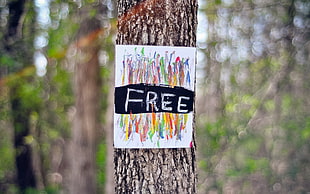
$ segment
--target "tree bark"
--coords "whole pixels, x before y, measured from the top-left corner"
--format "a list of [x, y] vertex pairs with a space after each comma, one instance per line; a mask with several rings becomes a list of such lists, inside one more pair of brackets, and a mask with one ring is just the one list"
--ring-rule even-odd
[[73, 123], [72, 142], [72, 164], [71, 183], [69, 187], [70, 193], [75, 194], [96, 193], [96, 136], [100, 125], [99, 121], [100, 101], [100, 71], [98, 58], [99, 48], [99, 44], [96, 42], [101, 31], [100, 27], [100, 23], [97, 19], [94, 18], [90, 19], [86, 19], [82, 22], [78, 33], [76, 45], [75, 68], [74, 76], [75, 94], [76, 101], [75, 105], [76, 111]]
[[[113, 131], [110, 129], [114, 127], [113, 122], [113, 117], [110, 116], [113, 115], [114, 109], [114, 102], [113, 104], [114, 96], [114, 88], [112, 87], [109, 89], [108, 102], [108, 106], [106, 114], [105, 134], [106, 138], [107, 149], [106, 160], [106, 170], [105, 193], [108, 194], [113, 194], [114, 192], [114, 187], [115, 189], [113, 174], [114, 176], [114, 169], [110, 167], [113, 166], [113, 151], [114, 153], [113, 144]], [[109, 73], [112, 75], [108, 83], [112, 86], [114, 84], [114, 72], [113, 70]]]
[[25, 108], [20, 96], [16, 95], [18, 88], [19, 87], [11, 89], [11, 97], [12, 117], [15, 134], [14, 132], [14, 145], [16, 152], [15, 160], [16, 164], [17, 176], [17, 183], [19, 188], [22, 194], [28, 188], [36, 188], [36, 181], [34, 171], [32, 164], [32, 153], [31, 146], [25, 142], [25, 138], [30, 134], [30, 120], [29, 116], [32, 110], [26, 107]]
[[[21, 89], [24, 84], [17, 81], [21, 81], [29, 82], [28, 78], [21, 78], [21, 80], [15, 81], [10, 87], [10, 100], [12, 115], [12, 121], [14, 129], [14, 136], [15, 158], [17, 181], [17, 185], [21, 193], [25, 193], [27, 188], [35, 188], [37, 184], [33, 166], [33, 157], [31, 147], [29, 143], [26, 143], [25, 138], [30, 135], [30, 114], [36, 108], [31, 106], [20, 92]], [[10, 1], [8, 4], [9, 12], [7, 30], [4, 35], [3, 47], [5, 51], [4, 55], [6, 54], [14, 60], [14, 63], [11, 68], [7, 66], [7, 71], [17, 71], [26, 66], [32, 64], [33, 52], [33, 42], [34, 34], [27, 34], [30, 36], [24, 35], [27, 31], [32, 31], [34, 28], [34, 23], [25, 23], [24, 19], [27, 12], [27, 8], [33, 6], [33, 5], [24, 0], [19, 0], [17, 1]]]
[[[115, 189], [116, 193], [196, 193], [197, 174], [196, 169], [196, 153], [195, 130], [193, 130], [193, 146], [190, 148], [168, 149], [114, 149], [115, 179]], [[118, 27], [117, 44], [130, 45], [128, 44], [145, 45], [179, 46], [196, 47], [197, 10], [197, 0], [182, 0], [178, 1], [170, 0], [148, 0], [144, 1], [136, 0], [118, 0]]]

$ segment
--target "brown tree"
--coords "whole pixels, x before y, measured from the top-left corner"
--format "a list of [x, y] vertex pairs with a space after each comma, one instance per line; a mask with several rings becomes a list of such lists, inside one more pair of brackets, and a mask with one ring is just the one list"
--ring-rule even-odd
[[[23, 96], [23, 86], [31, 83], [31, 76], [25, 76], [10, 83], [10, 93], [11, 117], [14, 130], [14, 147], [16, 151], [15, 155], [16, 175], [17, 185], [21, 193], [25, 193], [28, 188], [35, 188], [37, 184], [33, 163], [33, 156], [31, 146], [26, 140], [27, 136], [30, 136], [30, 114], [38, 108], [34, 102], [28, 99]], [[29, 20], [29, 15], [34, 14], [33, 5], [32, 1], [19, 0], [17, 1], [10, 1], [7, 5], [9, 14], [6, 32], [4, 32], [4, 38], [1, 46], [3, 51], [2, 55], [12, 60], [11, 68], [5, 63], [1, 70], [8, 73], [20, 72], [24, 67], [31, 67], [33, 55], [34, 22]]]
[[87, 18], [82, 21], [78, 32], [76, 45], [74, 46], [77, 52], [76, 56], [74, 58], [75, 69], [74, 76], [75, 96], [76, 100], [75, 105], [76, 110], [72, 130], [72, 153], [71, 182], [69, 187], [70, 193], [75, 194], [96, 193], [96, 165], [95, 161], [96, 155], [96, 138], [98, 130], [100, 126], [99, 120], [100, 102], [100, 72], [98, 55], [99, 51], [98, 37], [102, 32], [100, 25], [100, 21], [94, 17], [92, 18]]
[[[195, 158], [196, 160], [196, 153], [195, 132], [193, 132], [193, 147], [181, 149], [114, 149], [115, 178], [115, 189], [116, 193], [196, 193], [196, 188], [197, 176]], [[151, 45], [196, 47], [197, 6], [197, 0], [183, 0], [179, 1], [167, 0], [148, 0], [144, 1], [134, 0], [118, 0], [118, 27], [117, 44], [128, 45]]]

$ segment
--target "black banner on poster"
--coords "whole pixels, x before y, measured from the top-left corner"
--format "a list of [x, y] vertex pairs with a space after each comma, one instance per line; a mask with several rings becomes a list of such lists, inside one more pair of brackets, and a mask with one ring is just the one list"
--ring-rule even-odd
[[142, 84], [132, 84], [115, 88], [115, 113], [122, 114], [135, 114], [140, 113], [163, 112], [178, 113], [183, 114], [188, 113], [193, 111], [194, 92], [185, 88], [176, 86], [161, 85], [157, 86], [148, 84]]

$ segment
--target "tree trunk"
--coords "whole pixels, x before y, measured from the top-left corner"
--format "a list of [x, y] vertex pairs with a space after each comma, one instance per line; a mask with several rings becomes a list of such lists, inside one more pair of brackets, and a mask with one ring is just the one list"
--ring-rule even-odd
[[18, 186], [22, 194], [26, 188], [36, 188], [36, 182], [35, 178], [34, 169], [32, 165], [32, 153], [31, 146], [25, 142], [25, 138], [30, 134], [30, 120], [29, 116], [31, 112], [30, 108], [25, 107], [20, 97], [16, 93], [19, 87], [11, 89], [11, 99], [12, 115], [14, 130], [15, 131], [14, 136], [14, 145], [16, 152], [15, 160], [16, 164], [17, 176], [17, 182]]
[[[25, 141], [26, 137], [30, 135], [30, 114], [36, 107], [32, 107], [25, 97], [21, 93], [20, 91], [25, 83], [20, 83], [19, 81], [29, 82], [28, 78], [20, 78], [10, 85], [10, 100], [12, 115], [12, 119], [14, 130], [14, 145], [16, 153], [15, 157], [17, 180], [17, 185], [21, 193], [24, 193], [27, 188], [36, 188], [36, 180], [33, 165], [33, 157], [30, 144]], [[33, 41], [34, 35], [33, 33], [27, 34], [27, 32], [31, 32], [34, 28], [34, 23], [25, 23], [25, 16], [27, 13], [27, 8], [34, 6], [29, 4], [24, 0], [20, 0], [18, 1], [10, 1], [8, 4], [9, 12], [7, 30], [4, 36], [4, 44], [5, 54], [14, 60], [14, 64], [10, 64], [13, 66], [7, 68], [8, 72], [18, 71], [28, 65], [32, 64], [33, 52]]]
[[[193, 130], [193, 146], [190, 148], [168, 149], [114, 149], [115, 176], [115, 189], [116, 193], [196, 193], [197, 174], [196, 169], [196, 153], [195, 130]], [[148, 0], [144, 1], [134, 0], [118, 0], [118, 27], [117, 44], [127, 45], [131, 44], [142, 45], [183, 46], [190, 47], [196, 47], [197, 8], [197, 0], [182, 0], [178, 1], [170, 0]]]
[[96, 42], [101, 31], [100, 27], [100, 23], [97, 19], [93, 18], [84, 20], [81, 24], [78, 34], [76, 46], [75, 66], [74, 79], [76, 104], [75, 105], [76, 111], [73, 123], [72, 142], [72, 166], [71, 183], [69, 187], [70, 193], [75, 194], [96, 193], [96, 136], [100, 125], [99, 121], [100, 99], [100, 71], [98, 58], [99, 48], [99, 44]]
[[[110, 116], [113, 115], [114, 109], [114, 102], [113, 104], [114, 96], [114, 88], [112, 87], [109, 89], [108, 102], [108, 106], [106, 114], [106, 118], [105, 131], [107, 148], [106, 161], [106, 170], [105, 193], [108, 194], [113, 194], [114, 192], [114, 188], [115, 188], [113, 176], [114, 170], [110, 167], [113, 166], [113, 154], [114, 150], [113, 149], [113, 131], [110, 129], [114, 127], [113, 122], [113, 117]], [[111, 72], [111, 76], [112, 75], [108, 83], [112, 86], [114, 84], [114, 71]]]

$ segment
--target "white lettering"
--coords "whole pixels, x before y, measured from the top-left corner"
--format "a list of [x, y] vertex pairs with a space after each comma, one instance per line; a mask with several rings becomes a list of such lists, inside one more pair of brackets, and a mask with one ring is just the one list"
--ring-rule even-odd
[[166, 106], [172, 103], [172, 101], [167, 101], [166, 102], [165, 97], [169, 98], [167, 97], [173, 97], [176, 95], [167, 93], [162, 93], [161, 96], [161, 106], [162, 110], [168, 111], [172, 111], [172, 107], [168, 107]]
[[127, 91], [127, 95], [125, 103], [125, 110], [127, 113], [128, 107], [128, 103], [131, 102], [143, 102], [143, 99], [130, 99], [130, 92], [144, 93], [144, 92], [143, 90], [139, 90], [128, 88]]
[[181, 104], [182, 99], [189, 100], [190, 98], [189, 97], [181, 96], [180, 96], [178, 100], [178, 104], [177, 109], [178, 112], [183, 112], [184, 113], [188, 111], [186, 110], [182, 110], [181, 107], [186, 107], [186, 104]]
[[[152, 91], [148, 91], [147, 93], [146, 100], [146, 111], [149, 111], [149, 105], [152, 104], [153, 104], [154, 107], [156, 111], [158, 111], [158, 107], [156, 105], [157, 93]], [[154, 95], [153, 96], [152, 100], [151, 98], [150, 100], [150, 94]]]

